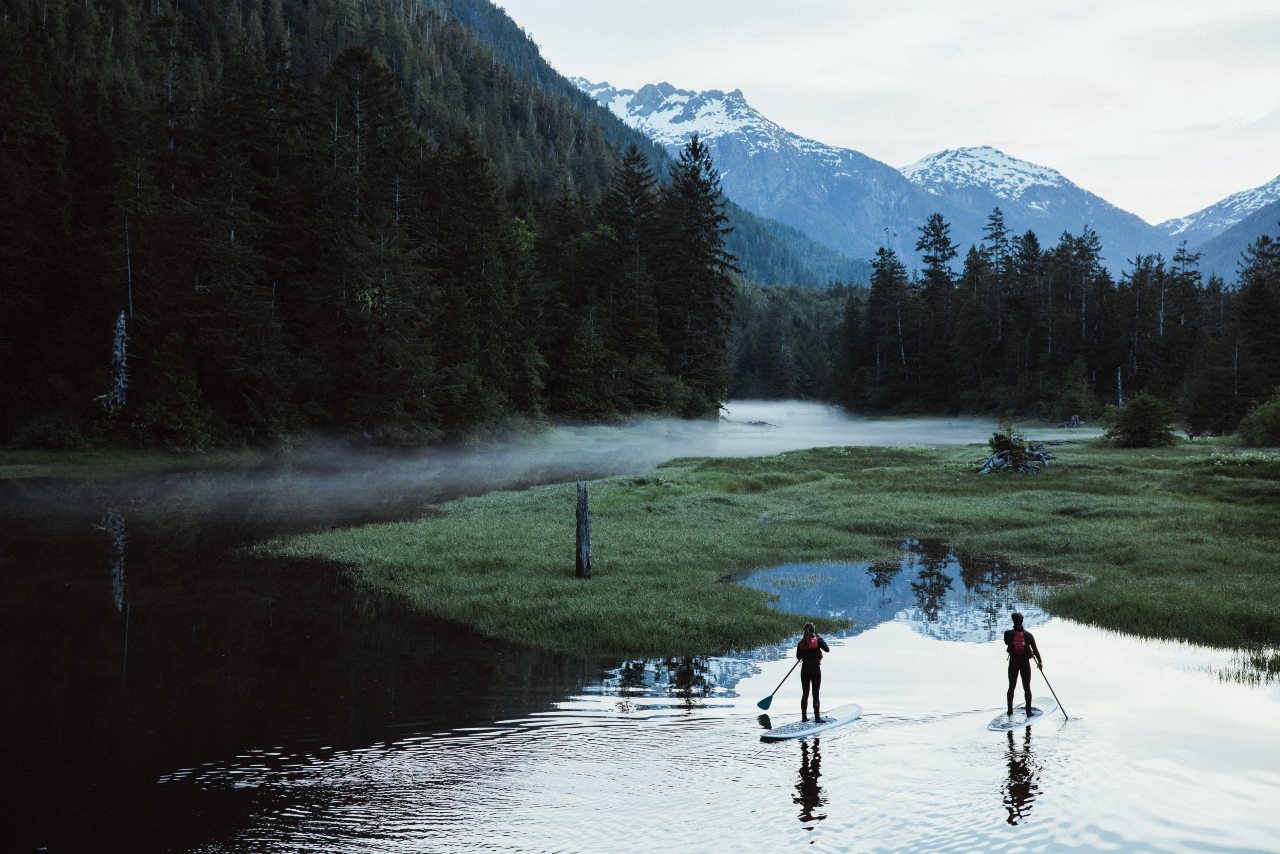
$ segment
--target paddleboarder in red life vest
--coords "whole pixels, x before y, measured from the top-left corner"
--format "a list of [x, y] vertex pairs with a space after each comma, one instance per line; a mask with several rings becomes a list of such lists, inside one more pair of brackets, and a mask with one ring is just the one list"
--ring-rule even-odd
[[1021, 677], [1024, 691], [1025, 707], [1028, 717], [1032, 714], [1032, 697], [1030, 683], [1031, 670], [1030, 665], [1033, 656], [1038, 667], [1042, 668], [1042, 659], [1033, 635], [1023, 628], [1024, 617], [1021, 613], [1015, 612], [1011, 615], [1014, 628], [1004, 631], [1004, 640], [1009, 657], [1008, 672], [1007, 715], [1013, 715], [1013, 700], [1019, 675]]
[[808, 721], [807, 709], [810, 691], [812, 688], [814, 716], [815, 721], [821, 721], [820, 709], [821, 661], [824, 651], [829, 652], [829, 647], [823, 638], [817, 634], [812, 622], [804, 624], [804, 633], [797, 646], [796, 657], [801, 663], [800, 677], [802, 688], [802, 721]]

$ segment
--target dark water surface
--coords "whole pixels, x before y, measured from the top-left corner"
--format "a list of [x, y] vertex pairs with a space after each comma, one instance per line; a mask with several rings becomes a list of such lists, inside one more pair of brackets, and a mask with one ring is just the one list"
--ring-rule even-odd
[[[248, 815], [274, 806], [276, 794], [229, 787], [203, 788], [159, 785], [159, 779], [179, 768], [240, 761], [281, 769], [414, 733], [544, 709], [583, 683], [585, 662], [500, 643], [470, 644], [461, 629], [410, 613], [398, 604], [355, 587], [336, 566], [263, 561], [242, 555], [236, 548], [274, 534], [364, 518], [347, 512], [322, 519], [305, 506], [271, 507], [239, 501], [254, 490], [227, 491], [226, 474], [208, 475], [218, 486], [200, 495], [201, 474], [184, 473], [122, 484], [0, 482], [0, 678], [4, 686], [0, 738], [5, 758], [4, 793], [11, 850], [99, 851], [186, 850], [235, 834]], [[406, 508], [383, 507], [380, 513], [402, 517]], [[246, 474], [246, 488], [260, 476]]]
[[[780, 608], [850, 618], [856, 625], [829, 638], [823, 693], [826, 706], [858, 701], [867, 711], [858, 723], [801, 743], [761, 745], [758, 700], [773, 690], [792, 664], [789, 644], [712, 659], [586, 661], [468, 637], [459, 627], [428, 620], [356, 587], [337, 567], [246, 558], [238, 548], [284, 532], [419, 515], [435, 500], [498, 486], [635, 471], [675, 452], [760, 452], [788, 447], [776, 423], [761, 426], [654, 443], [655, 430], [552, 437], [537, 448], [485, 450], [432, 459], [341, 460], [218, 472], [180, 471], [114, 481], [0, 481], [0, 742], [5, 764], [0, 851], [293, 851], [298, 852], [776, 850], [802, 845], [820, 850], [1279, 850], [1280, 686], [1251, 678], [1238, 656], [1188, 645], [1145, 641], [1056, 619], [1033, 604], [1039, 588], [1062, 580], [952, 553], [942, 544], [910, 542], [891, 563], [783, 566], [745, 574], [738, 580], [777, 595]], [[984, 730], [1003, 698], [1000, 634], [1011, 608], [1021, 608], [1041, 642], [1049, 674], [1069, 714], [1010, 737]], [[773, 701], [770, 724], [786, 723], [798, 714], [798, 683], [793, 675]]]

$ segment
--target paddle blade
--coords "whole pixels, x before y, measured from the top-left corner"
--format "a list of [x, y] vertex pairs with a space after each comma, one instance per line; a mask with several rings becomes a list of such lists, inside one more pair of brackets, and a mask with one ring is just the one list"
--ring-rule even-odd
[[769, 695], [769, 696], [759, 701], [757, 704], [758, 707], [763, 710], [767, 710], [770, 708], [773, 697], [773, 695]]

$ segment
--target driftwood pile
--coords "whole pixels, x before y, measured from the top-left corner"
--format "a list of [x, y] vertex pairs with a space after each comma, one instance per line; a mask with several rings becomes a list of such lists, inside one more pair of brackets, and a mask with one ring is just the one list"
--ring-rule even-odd
[[1039, 474], [1043, 468], [1048, 466], [1053, 455], [1043, 443], [1028, 443], [1023, 435], [1017, 434], [1007, 434], [996, 432], [989, 441], [992, 452], [982, 463], [979, 474], [987, 474], [992, 472], [1007, 471], [1028, 474]]

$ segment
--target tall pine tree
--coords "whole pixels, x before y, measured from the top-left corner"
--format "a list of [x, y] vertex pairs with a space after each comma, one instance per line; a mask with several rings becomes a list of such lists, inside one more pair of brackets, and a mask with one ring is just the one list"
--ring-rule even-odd
[[670, 183], [663, 192], [658, 219], [661, 236], [656, 261], [661, 329], [667, 351], [668, 370], [689, 389], [690, 396], [685, 409], [689, 415], [715, 415], [728, 390], [727, 348], [734, 296], [733, 273], [740, 272], [724, 244], [729, 230], [720, 180], [708, 149], [695, 134], [670, 169]]

